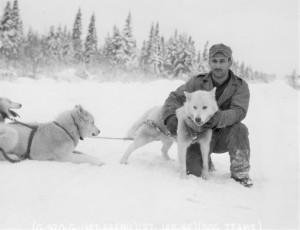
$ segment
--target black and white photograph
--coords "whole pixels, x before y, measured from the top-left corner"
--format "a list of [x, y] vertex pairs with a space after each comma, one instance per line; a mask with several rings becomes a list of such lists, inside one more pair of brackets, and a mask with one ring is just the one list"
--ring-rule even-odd
[[299, 64], [300, 44], [299, 0], [59, 0], [0, 0], [0, 229], [62, 230], [66, 229], [145, 230], [188, 230], [201, 229], [210, 230], [299, 229], [299, 203], [300, 83]]

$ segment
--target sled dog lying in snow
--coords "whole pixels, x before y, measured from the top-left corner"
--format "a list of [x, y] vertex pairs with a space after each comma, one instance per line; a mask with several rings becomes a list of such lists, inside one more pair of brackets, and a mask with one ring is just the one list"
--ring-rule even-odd
[[52, 122], [37, 124], [24, 124], [19, 122], [15, 122], [6, 124], [0, 124], [0, 150], [5, 158], [11, 162], [17, 162], [24, 159], [42, 160], [41, 161], [51, 160], [63, 162], [82, 163], [87, 163], [99, 166], [103, 164], [101, 161], [94, 157], [75, 151], [74, 151], [80, 139], [87, 137], [97, 136], [100, 132], [98, 128], [95, 126], [93, 116], [80, 105], [73, 108], [73, 109], [62, 113]]
[[18, 117], [19, 115], [11, 109], [20, 109], [22, 105], [19, 103], [14, 102], [6, 98], [0, 98], [0, 123], [5, 121], [6, 118], [12, 119], [14, 117]]
[[212, 133], [212, 129], [205, 129], [201, 126], [206, 123], [218, 110], [218, 106], [215, 97], [215, 88], [211, 91], [204, 91], [200, 90], [192, 93], [184, 92], [186, 99], [186, 101], [183, 106], [176, 111], [178, 120], [177, 137], [170, 136], [168, 131], [162, 120], [162, 107], [156, 107], [149, 110], [139, 119], [132, 126], [127, 135], [128, 137], [135, 138], [133, 142], [128, 148], [122, 157], [120, 163], [127, 164], [130, 154], [135, 150], [153, 141], [158, 140], [162, 141], [163, 145], [161, 150], [164, 158], [169, 160], [168, 152], [173, 142], [177, 140], [178, 142], [178, 156], [181, 174], [182, 177], [186, 177], [186, 151], [190, 144], [199, 141], [203, 162], [202, 178], [207, 179], [209, 159], [210, 144]]

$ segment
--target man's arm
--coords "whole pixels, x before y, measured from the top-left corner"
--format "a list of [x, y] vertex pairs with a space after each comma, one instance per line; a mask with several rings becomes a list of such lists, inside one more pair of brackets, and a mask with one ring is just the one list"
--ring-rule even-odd
[[244, 80], [242, 84], [238, 89], [237, 91], [232, 97], [231, 102], [230, 109], [222, 111], [219, 112], [217, 120], [215, 123], [215, 127], [213, 128], [224, 128], [224, 127], [232, 125], [241, 121], [245, 118], [248, 110], [250, 97], [250, 93], [248, 85]]

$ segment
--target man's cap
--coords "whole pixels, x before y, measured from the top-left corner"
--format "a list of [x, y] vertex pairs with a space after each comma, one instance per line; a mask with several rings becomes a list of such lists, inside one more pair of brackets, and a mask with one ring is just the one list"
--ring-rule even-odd
[[231, 48], [221, 43], [222, 44], [217, 44], [212, 46], [209, 50], [209, 58], [213, 57], [216, 53], [221, 53], [225, 55], [226, 57], [231, 58], [232, 56], [232, 52]]

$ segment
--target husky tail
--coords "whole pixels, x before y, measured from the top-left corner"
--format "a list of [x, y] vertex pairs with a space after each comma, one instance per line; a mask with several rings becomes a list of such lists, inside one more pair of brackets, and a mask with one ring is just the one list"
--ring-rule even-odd
[[127, 138], [132, 138], [134, 139], [136, 137], [137, 133], [138, 130], [141, 125], [148, 119], [149, 115], [156, 107], [152, 108], [148, 110], [134, 123], [128, 131], [126, 135]]

